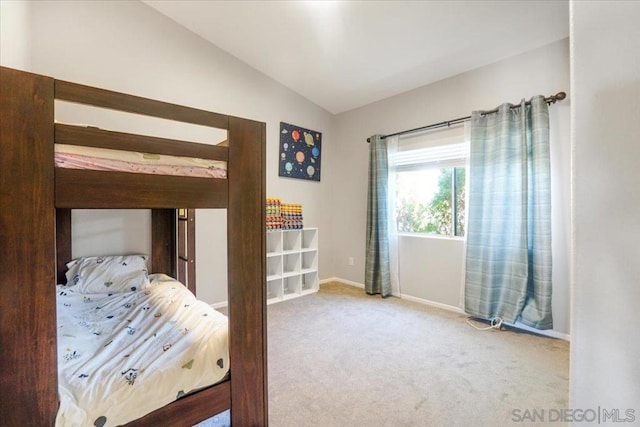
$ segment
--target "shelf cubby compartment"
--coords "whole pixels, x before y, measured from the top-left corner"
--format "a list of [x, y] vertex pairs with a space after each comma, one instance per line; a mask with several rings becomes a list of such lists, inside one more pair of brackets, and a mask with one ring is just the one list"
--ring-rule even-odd
[[306, 252], [301, 252], [301, 271], [310, 270], [317, 270], [317, 251], [310, 251]]
[[294, 251], [299, 251], [301, 247], [301, 230], [282, 230], [282, 250], [284, 253]]
[[267, 300], [271, 300], [274, 301], [282, 298], [282, 279], [276, 279], [274, 280], [270, 280], [266, 282], [267, 289], [266, 287]]
[[283, 255], [282, 260], [282, 275], [292, 274], [296, 274], [300, 272], [300, 267], [301, 253], [289, 253]]
[[280, 257], [267, 257], [267, 280], [273, 280], [281, 277], [282, 273], [282, 265]]
[[301, 275], [301, 292], [308, 292], [313, 291], [314, 293], [317, 289], [318, 279], [318, 275], [316, 270], [311, 272], [305, 273]]
[[301, 230], [301, 250], [310, 249], [317, 249], [318, 245], [318, 237], [317, 228], [310, 228]]
[[283, 279], [283, 296], [284, 298], [298, 295], [300, 293], [301, 283], [301, 275], [287, 277]]
[[282, 239], [280, 231], [268, 231], [266, 238], [266, 245], [267, 255], [278, 254], [282, 253]]

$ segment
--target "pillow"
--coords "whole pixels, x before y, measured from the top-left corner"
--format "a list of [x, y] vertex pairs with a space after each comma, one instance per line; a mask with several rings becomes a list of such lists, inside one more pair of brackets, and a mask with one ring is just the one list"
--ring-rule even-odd
[[146, 266], [147, 257], [143, 255], [127, 255], [119, 256], [81, 257], [67, 263], [68, 271], [66, 272], [67, 284], [70, 290], [80, 293], [111, 293], [130, 292], [146, 288], [149, 284], [148, 272]]

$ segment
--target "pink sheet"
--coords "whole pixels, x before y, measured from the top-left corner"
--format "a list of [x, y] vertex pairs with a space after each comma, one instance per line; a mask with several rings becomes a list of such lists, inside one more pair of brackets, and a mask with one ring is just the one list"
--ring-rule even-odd
[[215, 178], [226, 179], [226, 170], [215, 166], [194, 166], [159, 164], [147, 164], [115, 159], [108, 159], [71, 153], [59, 152], [55, 152], [55, 166], [63, 168], [109, 171], [150, 174]]

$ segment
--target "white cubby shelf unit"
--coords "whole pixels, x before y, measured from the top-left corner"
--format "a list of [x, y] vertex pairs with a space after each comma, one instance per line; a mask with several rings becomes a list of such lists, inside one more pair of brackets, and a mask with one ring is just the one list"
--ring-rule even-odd
[[313, 293], [318, 291], [318, 228], [305, 228], [294, 230], [267, 230], [267, 270], [266, 287], [268, 304]]

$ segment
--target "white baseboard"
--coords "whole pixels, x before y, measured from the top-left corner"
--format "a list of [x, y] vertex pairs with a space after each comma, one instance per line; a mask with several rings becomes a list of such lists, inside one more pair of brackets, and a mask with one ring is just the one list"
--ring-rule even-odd
[[528, 326], [521, 323], [513, 324], [508, 323], [504, 322], [509, 326], [536, 334], [558, 339], [570, 342], [571, 340], [569, 334], [564, 333], [553, 330], [539, 330]]
[[401, 298], [418, 303], [442, 309], [460, 314], [466, 314], [461, 308], [442, 303], [432, 301], [412, 296], [404, 294], [401, 294]]
[[[394, 294], [392, 295], [410, 301], [442, 309], [464, 315], [466, 315], [465, 311], [462, 308], [449, 305], [404, 294]], [[552, 330], [539, 330], [520, 323], [516, 324], [507, 324], [508, 326], [541, 335], [553, 338], [561, 339], [566, 341], [570, 341], [570, 335], [568, 334]], [[319, 284], [327, 283], [333, 281], [352, 286], [364, 289], [364, 284], [336, 277], [320, 280]]]
[[364, 289], [364, 284], [340, 278], [335, 277], [331, 277], [333, 278], [330, 278], [319, 280], [320, 285], [331, 282], [338, 282], [347, 285], [357, 287], [363, 289]]
[[[402, 294], [398, 294], [394, 293], [393, 296], [397, 297], [422, 304], [440, 308], [459, 313], [464, 314], [464, 311], [456, 307], [415, 297], [408, 295]], [[348, 285], [364, 289], [364, 284], [336, 277], [325, 279], [319, 281], [320, 284], [331, 282], [337, 282]]]
[[[365, 288], [364, 284], [336, 277], [331, 277], [333, 278], [324, 279], [319, 281], [320, 285], [324, 283], [333, 282], [338, 282], [347, 285], [363, 289]], [[392, 292], [392, 296], [399, 297], [401, 297], [401, 295]]]

